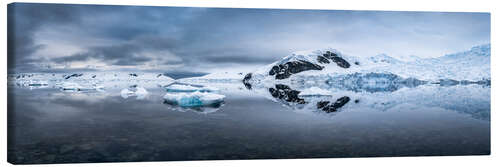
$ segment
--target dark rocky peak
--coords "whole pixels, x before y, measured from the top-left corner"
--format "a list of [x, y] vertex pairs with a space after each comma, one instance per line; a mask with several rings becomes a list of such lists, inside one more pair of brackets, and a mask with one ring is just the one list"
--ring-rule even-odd
[[286, 62], [286, 63], [273, 66], [271, 70], [269, 71], [269, 75], [275, 75], [276, 80], [277, 79], [284, 79], [288, 78], [293, 74], [299, 73], [304, 71], [313, 70], [322, 70], [323, 68], [324, 67], [302, 60], [297, 60], [299, 61], [294, 61]]
[[321, 57], [321, 55], [317, 57], [318, 62], [322, 63], [326, 63], [326, 64], [330, 63], [329, 60], [330, 60], [335, 63], [340, 67], [345, 68], [349, 68], [350, 66], [350, 65], [346, 60], [339, 56], [335, 53], [329, 51], [325, 51], [327, 52], [322, 55]]

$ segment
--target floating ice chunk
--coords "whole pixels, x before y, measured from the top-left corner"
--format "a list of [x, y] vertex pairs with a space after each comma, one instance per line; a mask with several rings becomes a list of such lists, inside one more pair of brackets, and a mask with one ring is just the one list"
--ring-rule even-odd
[[[47, 81], [43, 80], [40, 80], [37, 79], [33, 80], [22, 80], [16, 81], [14, 85], [18, 85], [16, 86], [32, 89], [47, 88], [49, 84]], [[8, 83], [13, 83], [9, 81]]]
[[37, 87], [46, 86], [48, 85], [48, 82], [47, 81], [43, 81], [33, 80], [29, 82], [28, 85], [29, 86]]
[[43, 80], [33, 79], [35, 80], [21, 80], [14, 82], [18, 85], [22, 87], [37, 88], [43, 88], [48, 86], [49, 85], [47, 81]]
[[101, 85], [94, 85], [94, 89], [99, 90], [104, 90], [105, 87]]
[[223, 101], [225, 97], [226, 96], [218, 94], [214, 93], [206, 92], [201, 92], [195, 91], [197, 92], [187, 93], [182, 92], [180, 93], [167, 93], [164, 97], [165, 102], [169, 104], [178, 105], [182, 107], [194, 107], [211, 106], [215, 106], [220, 105]]
[[144, 99], [149, 93], [146, 89], [142, 87], [133, 86], [131, 87], [126, 89], [122, 89], [120, 94], [122, 98], [127, 99], [127, 98], [132, 96], [136, 96], [136, 99], [141, 100], [139, 99]]
[[63, 82], [57, 84], [62, 91], [73, 92], [84, 91], [102, 91], [104, 88], [105, 87], [101, 85], [91, 84], [93, 85], [83, 86], [77, 83], [71, 82]]
[[70, 82], [63, 82], [62, 84], [61, 82], [60, 88], [63, 90], [69, 90], [78, 91], [83, 88], [82, 86], [76, 83]]
[[216, 92], [219, 90], [216, 88], [206, 86], [198, 85], [193, 85], [185, 84], [175, 83], [165, 87], [165, 88], [167, 92]]

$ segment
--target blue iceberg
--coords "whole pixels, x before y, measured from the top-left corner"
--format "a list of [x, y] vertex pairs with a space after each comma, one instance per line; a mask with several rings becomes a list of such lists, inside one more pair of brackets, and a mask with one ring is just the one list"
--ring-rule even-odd
[[224, 100], [225, 96], [223, 95], [218, 94], [209, 92], [203, 92], [195, 91], [197, 92], [188, 93], [184, 92], [180, 93], [171, 93], [173, 92], [166, 93], [164, 97], [165, 103], [173, 105], [177, 105], [183, 107], [195, 107], [214, 106], [218, 106], [222, 104]]

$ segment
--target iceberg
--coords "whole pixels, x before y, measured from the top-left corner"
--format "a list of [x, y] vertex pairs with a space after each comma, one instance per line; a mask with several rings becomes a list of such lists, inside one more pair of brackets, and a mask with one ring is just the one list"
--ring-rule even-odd
[[48, 82], [46, 81], [29, 81], [31, 82], [27, 83], [28, 86], [39, 87], [43, 86], [47, 86], [48, 84]]
[[132, 96], [136, 96], [136, 99], [140, 100], [145, 98], [149, 93], [146, 89], [142, 87], [138, 87], [137, 85], [133, 85], [128, 88], [124, 89], [121, 90], [120, 94], [123, 99], [127, 99], [127, 98]]
[[64, 91], [67, 90], [79, 91], [79, 90], [83, 88], [82, 86], [77, 83], [69, 82], [64, 82], [60, 84], [60, 89]]
[[40, 80], [36, 79], [34, 80], [22, 80], [15, 82], [15, 85], [18, 85], [20, 87], [26, 87], [30, 89], [47, 88], [49, 84], [47, 81], [43, 80]]
[[15, 86], [23, 88], [35, 89], [44, 88], [58, 88], [63, 91], [68, 92], [97, 91], [102, 91], [104, 87], [111, 89], [118, 89], [118, 93], [122, 88], [126, 88], [130, 85], [140, 85], [147, 88], [160, 87], [174, 83], [173, 79], [165, 75], [156, 73], [147, 73], [139, 72], [135, 73], [110, 71], [103, 71], [101, 72], [85, 72], [63, 73], [26, 73], [8, 74], [8, 86]]
[[95, 84], [83, 86], [77, 83], [71, 82], [63, 82], [61, 83], [55, 84], [58, 85], [61, 91], [70, 92], [79, 92], [94, 91], [102, 91], [104, 88], [104, 86]]
[[178, 93], [170, 93], [172, 92], [166, 93], [163, 97], [165, 101], [164, 102], [168, 104], [177, 105], [183, 107], [193, 107], [214, 106], [219, 106], [223, 103], [225, 96], [223, 95], [218, 94], [209, 92], [203, 92], [195, 91], [197, 92], [188, 93], [184, 92]]

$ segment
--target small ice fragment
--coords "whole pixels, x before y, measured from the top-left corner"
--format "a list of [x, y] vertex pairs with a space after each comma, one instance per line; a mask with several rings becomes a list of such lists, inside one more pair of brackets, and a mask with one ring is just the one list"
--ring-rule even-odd
[[136, 96], [136, 99], [141, 100], [139, 99], [144, 99], [149, 93], [145, 88], [141, 87], [133, 86], [135, 87], [132, 87], [124, 89], [121, 90], [121, 94], [120, 92], [122, 98], [127, 99], [127, 98], [132, 96]]
[[78, 91], [82, 89], [83, 87], [76, 83], [68, 82], [63, 82], [60, 87], [63, 90], [71, 90]]
[[36, 87], [46, 86], [49, 84], [45, 81], [41, 81], [34, 80], [30, 81], [29, 82], [27, 85], [29, 86]]
[[226, 96], [218, 94], [214, 93], [206, 92], [201, 92], [195, 91], [197, 92], [187, 93], [167, 93], [164, 97], [165, 102], [170, 104], [182, 106], [180, 107], [196, 107], [209, 106], [220, 105], [223, 101], [225, 97]]
[[98, 91], [102, 91], [104, 88], [104, 86], [100, 85], [94, 85], [96, 84], [83, 86], [77, 83], [71, 82], [65, 82], [61, 83], [55, 84], [60, 86], [58, 87], [63, 91], [71, 92], [84, 91], [94, 91], [94, 90]]

